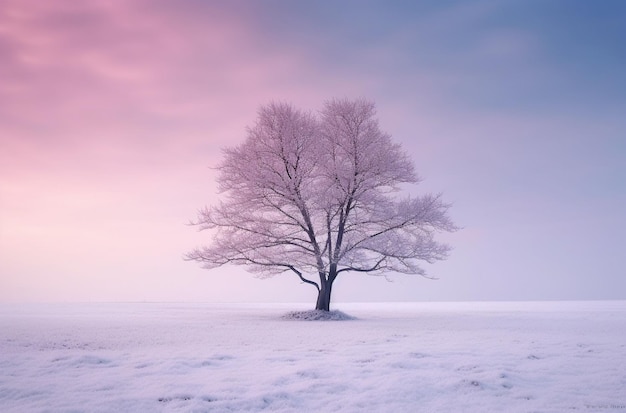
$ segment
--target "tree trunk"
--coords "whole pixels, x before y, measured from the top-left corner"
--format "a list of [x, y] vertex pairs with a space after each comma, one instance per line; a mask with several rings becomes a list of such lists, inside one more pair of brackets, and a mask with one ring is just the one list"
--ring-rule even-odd
[[337, 275], [336, 265], [331, 265], [329, 276], [326, 280], [321, 282], [321, 287], [319, 291], [316, 306], [316, 310], [330, 311], [330, 306], [332, 287], [333, 283], [336, 279]]
[[331, 294], [332, 288], [332, 282], [328, 281], [322, 285], [318, 295], [316, 306], [316, 310], [329, 311], [330, 307]]

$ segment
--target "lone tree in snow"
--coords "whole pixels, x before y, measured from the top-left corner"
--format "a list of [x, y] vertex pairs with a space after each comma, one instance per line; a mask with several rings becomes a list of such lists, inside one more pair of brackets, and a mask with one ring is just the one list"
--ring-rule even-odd
[[272, 103], [260, 108], [256, 124], [248, 130], [248, 137], [241, 145], [226, 149], [219, 169], [218, 184], [224, 198], [219, 204], [201, 209], [194, 224], [202, 230], [213, 230], [214, 236], [210, 245], [196, 249], [187, 254], [187, 259], [197, 261], [209, 269], [228, 264], [246, 265], [263, 278], [291, 271], [303, 282], [314, 287], [318, 292], [316, 309], [329, 311], [333, 283], [340, 274], [349, 271], [380, 275], [390, 272], [426, 275], [419, 263], [445, 259], [450, 248], [434, 239], [435, 232], [456, 230], [447, 213], [449, 206], [437, 195], [397, 197], [401, 184], [416, 184], [418, 180], [412, 162], [399, 144], [392, 142], [391, 137], [379, 129], [374, 103], [366, 100], [334, 99], [326, 102], [318, 116], [299, 110], [288, 104]]

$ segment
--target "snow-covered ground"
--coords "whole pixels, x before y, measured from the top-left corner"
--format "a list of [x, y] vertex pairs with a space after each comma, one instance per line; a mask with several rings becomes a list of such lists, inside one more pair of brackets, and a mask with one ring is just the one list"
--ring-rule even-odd
[[430, 303], [408, 304], [339, 304], [335, 307], [359, 319], [343, 321], [284, 320], [281, 316], [292, 310], [306, 309], [304, 305], [130, 304], [0, 305], [0, 412], [239, 412], [243, 411], [322, 412], [626, 412], [626, 302], [551, 302], [547, 303]]

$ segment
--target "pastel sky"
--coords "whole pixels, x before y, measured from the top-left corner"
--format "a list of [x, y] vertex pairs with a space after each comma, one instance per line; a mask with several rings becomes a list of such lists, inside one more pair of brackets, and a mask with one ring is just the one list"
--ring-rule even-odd
[[626, 23], [626, 2], [619, 0], [419, 1], [379, 0], [255, 1], [145, 0], [0, 0], [0, 301], [314, 301], [315, 290], [288, 274], [261, 281], [237, 267], [207, 271], [181, 258], [185, 252], [206, 240], [206, 235], [186, 225], [198, 208], [217, 200], [214, 165], [220, 160], [220, 148], [242, 142], [259, 106], [276, 99], [315, 111], [330, 97], [365, 97], [376, 101], [381, 127], [406, 147], [424, 181], [413, 192], [441, 192], [454, 205], [450, 215], [463, 230], [444, 237], [455, 248], [448, 260], [426, 268], [437, 280], [399, 275], [390, 275], [391, 282], [358, 274], [338, 279], [333, 292], [336, 301], [626, 299]]

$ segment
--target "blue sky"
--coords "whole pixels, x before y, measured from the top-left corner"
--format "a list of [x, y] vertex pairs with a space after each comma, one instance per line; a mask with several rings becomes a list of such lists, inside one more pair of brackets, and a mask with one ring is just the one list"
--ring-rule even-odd
[[0, 301], [313, 301], [314, 291], [288, 275], [260, 281], [236, 267], [205, 271], [181, 260], [184, 252], [203, 242], [203, 235], [184, 225], [199, 207], [216, 201], [213, 166], [220, 160], [220, 148], [242, 141], [259, 105], [279, 99], [316, 111], [327, 97], [365, 97], [377, 102], [381, 127], [406, 147], [424, 181], [412, 191], [442, 192], [454, 206], [450, 213], [463, 230], [445, 237], [455, 248], [449, 260], [428, 268], [438, 281], [391, 275], [392, 283], [353, 274], [338, 281], [334, 293], [337, 301], [437, 300], [626, 299], [626, 280], [621, 259], [626, 241], [626, 37], [626, 3], [619, 1], [436, 1], [267, 1], [91, 2], [0, 0], [0, 75], [4, 80], [0, 93]]

